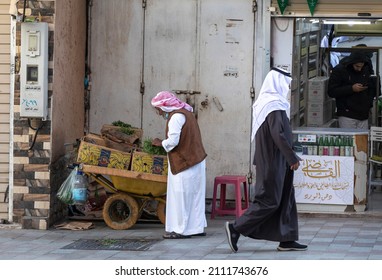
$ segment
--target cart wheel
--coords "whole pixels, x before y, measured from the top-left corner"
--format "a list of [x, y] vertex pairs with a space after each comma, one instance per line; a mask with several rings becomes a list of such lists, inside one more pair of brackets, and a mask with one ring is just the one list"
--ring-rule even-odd
[[157, 208], [157, 214], [158, 218], [162, 224], [165, 224], [166, 218], [166, 204], [162, 202], [159, 202]]
[[139, 213], [139, 209], [137, 201], [132, 197], [126, 194], [121, 193], [117, 193], [109, 197], [106, 201], [103, 208], [103, 218], [105, 222], [110, 228], [118, 230], [128, 229], [132, 226], [137, 222]]

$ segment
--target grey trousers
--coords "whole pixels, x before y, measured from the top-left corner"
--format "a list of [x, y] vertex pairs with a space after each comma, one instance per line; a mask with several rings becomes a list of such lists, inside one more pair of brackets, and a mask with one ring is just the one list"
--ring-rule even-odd
[[342, 128], [347, 128], [364, 129], [369, 129], [368, 124], [368, 119], [364, 120], [359, 120], [341, 116], [342, 117], [338, 117], [339, 127]]

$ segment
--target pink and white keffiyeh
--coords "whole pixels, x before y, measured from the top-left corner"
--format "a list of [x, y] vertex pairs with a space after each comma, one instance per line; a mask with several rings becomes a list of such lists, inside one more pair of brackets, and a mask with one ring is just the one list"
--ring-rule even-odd
[[193, 108], [188, 104], [179, 99], [172, 93], [168, 91], [160, 91], [153, 99], [152, 97], [151, 103], [153, 107], [159, 108], [164, 111], [167, 112], [171, 112], [175, 110], [181, 109], [183, 108], [191, 112], [193, 112]]

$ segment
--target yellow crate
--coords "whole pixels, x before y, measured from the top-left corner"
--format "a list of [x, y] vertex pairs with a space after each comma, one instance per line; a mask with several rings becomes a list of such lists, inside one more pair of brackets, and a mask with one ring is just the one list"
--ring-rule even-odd
[[97, 166], [107, 167], [112, 168], [129, 170], [130, 166], [131, 158], [131, 153], [123, 152], [116, 150], [103, 146], [91, 143], [85, 142], [86, 138], [81, 140], [81, 143], [78, 151], [77, 162]]
[[168, 163], [167, 156], [156, 155], [152, 155], [147, 153], [142, 152], [138, 152], [134, 151], [132, 157], [132, 171], [142, 172], [146, 173], [162, 175], [167, 175], [168, 169]]

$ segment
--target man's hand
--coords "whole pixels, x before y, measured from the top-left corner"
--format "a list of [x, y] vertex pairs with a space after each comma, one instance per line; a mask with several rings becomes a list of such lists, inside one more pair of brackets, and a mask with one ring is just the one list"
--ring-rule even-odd
[[156, 138], [152, 140], [152, 145], [155, 146], [160, 146], [158, 147], [162, 146], [162, 140], [158, 138]]
[[300, 164], [300, 163], [298, 160], [296, 163], [290, 166], [290, 169], [293, 170], [297, 170], [299, 168]]
[[353, 84], [352, 88], [353, 92], [361, 92], [367, 89], [368, 87], [369, 86], [365, 86], [360, 83], [355, 83], [357, 84]]

